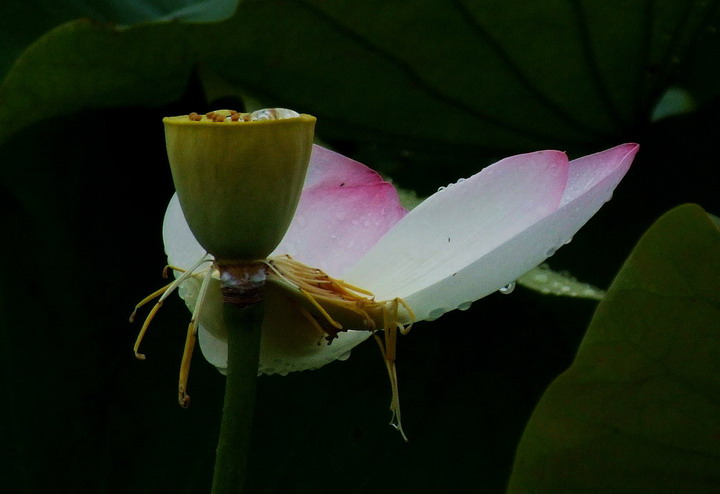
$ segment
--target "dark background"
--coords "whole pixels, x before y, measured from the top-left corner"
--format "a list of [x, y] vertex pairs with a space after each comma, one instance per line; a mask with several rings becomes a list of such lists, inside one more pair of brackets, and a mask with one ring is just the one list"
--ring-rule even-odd
[[[4, 259], [0, 279], [0, 490], [4, 493], [67, 492], [208, 492], [225, 380], [197, 353], [190, 376], [194, 404], [186, 411], [176, 405], [176, 380], [189, 313], [179, 299], [171, 298], [156, 319], [144, 343], [145, 363], [133, 359], [132, 345], [139, 326], [126, 322], [134, 304], [163, 283], [162, 216], [173, 189], [165, 155], [161, 117], [222, 107], [241, 109], [252, 100], [318, 115], [317, 136], [331, 146], [391, 176], [397, 184], [423, 196], [506, 155], [542, 148], [566, 149], [572, 158], [630, 140], [642, 144], [639, 156], [611, 202], [549, 263], [599, 287], [608, 287], [642, 233], [664, 212], [683, 202], [697, 202], [710, 212], [720, 212], [716, 174], [719, 100], [717, 94], [717, 2], [642, 2], [612, 11], [599, 2], [508, 2], [505, 10], [491, 2], [433, 2], [409, 15], [400, 1], [383, 7], [344, 1], [341, 7], [321, 2], [244, 2], [233, 20], [214, 26], [217, 39], [200, 31], [213, 25], [172, 23], [145, 31], [117, 30], [110, 24], [72, 27], [70, 37], [53, 40], [61, 55], [36, 44], [22, 65], [10, 66], [31, 42], [59, 22], [87, 15], [77, 3], [51, 8], [41, 2], [3, 6], [4, 81], [0, 93], [0, 245]], [[420, 323], [399, 342], [398, 368], [407, 445], [388, 424], [390, 391], [379, 350], [370, 342], [355, 349], [350, 359], [315, 371], [260, 378], [248, 492], [503, 492], [510, 474], [515, 449], [531, 412], [548, 384], [571, 363], [597, 302], [541, 295], [519, 286], [512, 295], [493, 295], [431, 323]], [[679, 114], [652, 122], [652, 109], [668, 87], [682, 87], [694, 101]], [[88, 52], [134, 78], [119, 89], [75, 59], [91, 64]], [[577, 40], [587, 71], [556, 46], [537, 40], [537, 33]], [[467, 19], [486, 8], [496, 16], [491, 28]], [[464, 76], [434, 74], [427, 67], [454, 68]], [[181, 32], [194, 48], [172, 48]], [[168, 55], [142, 62], [143, 49]], [[123, 21], [99, 10], [94, 11], [99, 21]], [[465, 29], [473, 42], [449, 36]], [[452, 28], [457, 19], [464, 19], [468, 26]], [[417, 25], [437, 26], [420, 32]]]

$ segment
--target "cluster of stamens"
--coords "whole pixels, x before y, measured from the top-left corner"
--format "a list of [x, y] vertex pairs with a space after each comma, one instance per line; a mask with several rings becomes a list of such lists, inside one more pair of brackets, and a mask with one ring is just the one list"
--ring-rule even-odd
[[[382, 353], [391, 383], [392, 397], [390, 408], [392, 413], [391, 425], [398, 429], [406, 440], [401, 424], [397, 374], [395, 364], [397, 333], [408, 334], [415, 317], [411, 308], [402, 298], [377, 302], [371, 292], [331, 277], [320, 269], [308, 266], [286, 255], [269, 258], [261, 262], [268, 267], [267, 281], [278, 285], [295, 295], [294, 303], [299, 312], [320, 334], [319, 344], [324, 337], [330, 345], [340, 332], [355, 329], [371, 331]], [[134, 348], [136, 358], [144, 360], [145, 356], [137, 351], [150, 323], [168, 296], [190, 277], [202, 277], [202, 282], [188, 328], [180, 371], [178, 389], [180, 406], [187, 407], [190, 401], [186, 391], [191, 357], [194, 349], [201, 312], [211, 279], [220, 277], [216, 265], [198, 272], [197, 268], [211, 261], [206, 255], [189, 270], [168, 266], [164, 272], [167, 277], [169, 268], [182, 274], [175, 280], [139, 302], [130, 318], [132, 322], [138, 309], [151, 301], [158, 299], [145, 320], [137, 338]], [[379, 336], [379, 330], [384, 330], [384, 339]]]
[[[289, 283], [294, 286], [316, 314], [299, 304], [300, 313], [327, 339], [329, 345], [339, 332], [346, 330], [332, 313], [338, 312], [350, 319], [361, 319], [363, 328], [354, 326], [346, 329], [364, 329], [372, 332], [384, 358], [390, 381], [392, 393], [390, 409], [392, 413], [391, 424], [407, 439], [402, 429], [399, 399], [398, 377], [395, 364], [397, 343], [397, 333], [407, 334], [410, 330], [415, 317], [411, 307], [401, 298], [382, 301], [376, 301], [372, 293], [361, 288], [331, 277], [318, 268], [311, 267], [297, 261], [286, 255], [268, 259], [267, 264], [270, 269], [268, 281], [279, 281]], [[384, 329], [384, 339], [377, 333]]]

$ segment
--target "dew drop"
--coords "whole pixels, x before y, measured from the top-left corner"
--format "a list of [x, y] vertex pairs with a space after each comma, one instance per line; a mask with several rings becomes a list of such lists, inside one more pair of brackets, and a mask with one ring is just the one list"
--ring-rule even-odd
[[346, 360], [350, 357], [351, 353], [351, 351], [348, 351], [341, 354], [337, 357], [337, 360], [341, 361], [345, 361]]
[[461, 303], [457, 308], [458, 310], [463, 311], [467, 310], [471, 307], [472, 301], [468, 301]]
[[444, 186], [442, 186], [438, 188], [437, 191], [440, 192], [446, 189], [446, 187]]
[[178, 291], [178, 295], [184, 300], [194, 300], [197, 296], [198, 288], [196, 283], [192, 280], [187, 280], [179, 286]]
[[294, 118], [299, 116], [299, 114], [293, 110], [282, 108], [268, 108], [266, 109], [262, 109], [251, 113], [250, 119], [254, 121], [261, 120], [277, 120], [281, 119]]
[[462, 183], [467, 179], [463, 178], [461, 178], [457, 180], [457, 182], [458, 184]]
[[511, 293], [515, 290], [516, 282], [512, 282], [507, 285], [500, 288], [499, 291], [501, 294], [505, 294], [506, 295]]
[[564, 243], [564, 245], [566, 245], [572, 242], [573, 238], [572, 236], [568, 238]]
[[446, 311], [444, 308], [438, 308], [434, 309], [429, 312], [427, 320], [430, 321], [436, 320], [438, 318], [443, 315]]

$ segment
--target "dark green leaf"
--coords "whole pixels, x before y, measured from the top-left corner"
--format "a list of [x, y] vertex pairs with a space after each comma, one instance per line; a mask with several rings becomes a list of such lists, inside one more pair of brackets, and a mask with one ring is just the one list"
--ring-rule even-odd
[[123, 29], [81, 21], [58, 27], [27, 49], [0, 88], [0, 139], [38, 119], [88, 108], [168, 102], [178, 97], [193, 66], [203, 65], [272, 105], [286, 105], [321, 116], [321, 132], [338, 140], [393, 139], [392, 147], [479, 146], [488, 149], [526, 148], [549, 144], [576, 147], [611, 140], [620, 132], [644, 124], [669, 83], [681, 77], [685, 62], [703, 66], [706, 57], [684, 58], [697, 39], [716, 19], [717, 1], [600, 2], [557, 0], [550, 2], [427, 1], [408, 9], [404, 1], [254, 1], [244, 2], [233, 19], [217, 25], [152, 24]]
[[600, 305], [572, 366], [549, 387], [532, 416], [519, 447], [509, 489], [511, 493], [614, 492], [717, 492], [720, 485], [720, 230], [703, 210], [692, 204], [675, 209], [664, 216], [643, 236]]

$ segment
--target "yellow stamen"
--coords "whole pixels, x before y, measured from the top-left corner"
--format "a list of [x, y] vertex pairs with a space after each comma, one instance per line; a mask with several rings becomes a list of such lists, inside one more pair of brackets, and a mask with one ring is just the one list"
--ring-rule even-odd
[[206, 295], [212, 275], [212, 269], [208, 269], [203, 279], [198, 295], [196, 304], [188, 328], [184, 350], [179, 374], [178, 395], [179, 404], [184, 408], [188, 407], [190, 403], [190, 398], [187, 392], [187, 384], [192, 357], [197, 337], [197, 328]]
[[146, 297], [137, 304], [129, 318], [129, 323], [134, 323], [135, 318], [139, 309], [156, 298], [160, 296], [168, 289], [171, 284], [167, 284], [167, 285], [154, 292]]
[[133, 348], [136, 358], [143, 360], [147, 357], [143, 354], [139, 353], [139, 347], [153, 319], [167, 298], [187, 279], [194, 274], [194, 272], [202, 263], [210, 262], [205, 254], [191, 269], [186, 271], [179, 277], [175, 280], [142, 300], [141, 302], [136, 305], [135, 309], [131, 315], [130, 322], [134, 321], [135, 316], [138, 309], [156, 298], [160, 297], [144, 321]]
[[308, 301], [315, 307], [332, 326], [338, 329], [342, 329], [342, 325], [333, 319], [322, 306], [311, 294], [301, 288], [299, 288], [300, 293], [305, 296]]
[[181, 268], [171, 265], [166, 265], [163, 270], [163, 278], [168, 278], [169, 276], [169, 271], [174, 271], [182, 273], [185, 273], [186, 271], [185, 269]]
[[[416, 317], [409, 305], [401, 298], [383, 301], [376, 301], [372, 293], [366, 290], [329, 276], [321, 270], [303, 264], [287, 256], [269, 258], [266, 263], [270, 270], [269, 281], [277, 281], [282, 286], [290, 285], [298, 296], [296, 300], [303, 316], [307, 318], [316, 329], [325, 333], [329, 342], [336, 336], [337, 332], [349, 329], [364, 329], [372, 331], [385, 362], [390, 381], [392, 396], [390, 407], [392, 414], [391, 425], [397, 429], [407, 442], [407, 437], [402, 429], [399, 396], [398, 377], [395, 363], [397, 346], [397, 333], [406, 334], [410, 329]], [[385, 330], [384, 341], [376, 331], [380, 329]], [[405, 315], [401, 319], [401, 307]], [[401, 320], [410, 321], [404, 324]]]

